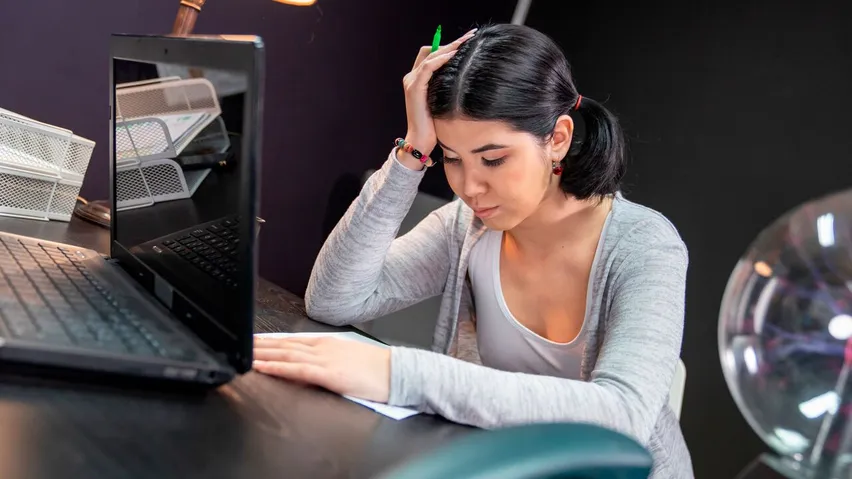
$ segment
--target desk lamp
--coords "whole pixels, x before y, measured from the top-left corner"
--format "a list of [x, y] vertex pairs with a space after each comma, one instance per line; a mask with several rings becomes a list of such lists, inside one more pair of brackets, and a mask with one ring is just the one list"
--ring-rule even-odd
[[[181, 0], [173, 28], [172, 34], [188, 34], [193, 31], [197, 17], [206, 1], [207, 0]], [[279, 3], [297, 6], [309, 6], [315, 3], [316, 0], [272, 0]]]
[[759, 461], [791, 479], [836, 479], [852, 477], [852, 312], [852, 188], [809, 201], [784, 214], [760, 233], [737, 263], [727, 283], [719, 314], [718, 344], [722, 368], [731, 394], [749, 425], [776, 454], [760, 456]]

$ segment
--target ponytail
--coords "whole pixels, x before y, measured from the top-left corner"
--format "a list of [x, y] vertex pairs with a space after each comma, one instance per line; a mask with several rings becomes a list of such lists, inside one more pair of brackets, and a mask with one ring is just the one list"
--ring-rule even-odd
[[595, 196], [602, 196], [614, 194], [619, 190], [625, 171], [625, 144], [623, 132], [616, 117], [601, 104], [589, 98], [578, 96], [574, 109], [582, 120], [584, 128], [584, 134], [582, 138], [575, 136], [568, 154], [564, 160], [564, 169], [559, 183], [563, 191], [580, 199], [585, 199]]

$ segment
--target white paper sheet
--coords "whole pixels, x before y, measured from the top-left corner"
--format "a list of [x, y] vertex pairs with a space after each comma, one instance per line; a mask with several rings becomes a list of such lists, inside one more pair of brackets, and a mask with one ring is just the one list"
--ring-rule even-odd
[[[255, 335], [262, 337], [280, 338], [297, 336], [306, 337], [317, 337], [328, 336], [342, 339], [359, 341], [382, 347], [387, 347], [387, 346], [355, 332], [311, 333], [307, 332], [304, 333], [265, 333]], [[388, 417], [399, 420], [418, 414], [419, 412], [411, 409], [393, 406], [344, 395], [345, 398], [369, 408]]]
[[180, 143], [191, 129], [195, 129], [197, 125], [201, 124], [210, 115], [204, 111], [199, 113], [185, 113], [165, 115], [160, 115], [157, 117], [165, 123], [174, 144]]
[[[167, 147], [163, 135], [151, 134], [146, 131], [151, 128], [150, 124], [142, 123], [126, 124], [116, 123], [116, 157], [119, 159], [139, 157], [164, 152]], [[174, 146], [179, 149], [178, 145], [190, 134], [197, 134], [198, 126], [209, 118], [211, 114], [204, 112], [198, 113], [184, 113], [154, 116], [165, 123]]]

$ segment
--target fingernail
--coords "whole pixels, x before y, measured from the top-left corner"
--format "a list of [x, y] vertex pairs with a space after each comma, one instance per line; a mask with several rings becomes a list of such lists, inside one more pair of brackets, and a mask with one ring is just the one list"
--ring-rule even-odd
[[254, 360], [253, 363], [253, 367], [264, 366], [266, 363], [266, 361], [260, 360]]

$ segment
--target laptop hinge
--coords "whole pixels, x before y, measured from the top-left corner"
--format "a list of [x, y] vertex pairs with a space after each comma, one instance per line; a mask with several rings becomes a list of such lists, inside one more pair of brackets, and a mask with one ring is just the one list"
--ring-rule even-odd
[[171, 310], [173, 306], [173, 294], [175, 289], [159, 275], [154, 275], [154, 293], [159, 300]]

